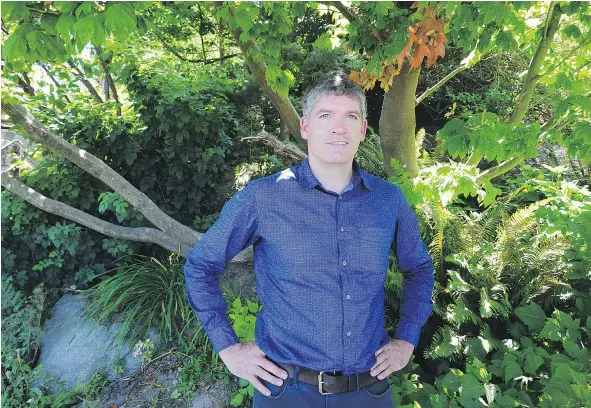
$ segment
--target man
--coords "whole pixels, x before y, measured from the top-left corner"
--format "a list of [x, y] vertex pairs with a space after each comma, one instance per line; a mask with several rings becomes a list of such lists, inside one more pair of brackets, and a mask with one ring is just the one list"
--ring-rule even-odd
[[[254, 408], [273, 407], [393, 407], [387, 377], [407, 364], [418, 341], [421, 329], [432, 311], [433, 265], [421, 237], [415, 216], [400, 190], [395, 186], [360, 169], [353, 158], [366, 132], [366, 102], [361, 90], [342, 73], [332, 75], [309, 90], [303, 100], [303, 116], [300, 123], [301, 133], [308, 143], [308, 157], [303, 163], [273, 175], [250, 182], [226, 203], [217, 222], [211, 227], [188, 256], [185, 271], [189, 301], [201, 320], [213, 347], [233, 374], [250, 381], [255, 387]], [[226, 305], [219, 290], [217, 276], [237, 253], [253, 244], [257, 292], [263, 307], [257, 318], [254, 342], [240, 344], [226, 316]], [[394, 340], [384, 330], [384, 285], [390, 249], [395, 251], [399, 269], [404, 275], [400, 316]]]

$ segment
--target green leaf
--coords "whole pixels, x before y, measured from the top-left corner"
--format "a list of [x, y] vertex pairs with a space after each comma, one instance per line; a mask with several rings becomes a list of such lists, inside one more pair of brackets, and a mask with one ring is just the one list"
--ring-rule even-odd
[[76, 21], [72, 15], [62, 15], [59, 19], [56, 24], [56, 30], [59, 35], [68, 43], [70, 39], [74, 32], [74, 26]]
[[27, 41], [19, 35], [13, 32], [8, 38], [3, 45], [2, 50], [2, 58], [8, 61], [11, 61], [22, 57], [26, 55], [27, 51]]
[[232, 305], [232, 308], [236, 310], [241, 308], [242, 306], [241, 300], [238, 296], [234, 301]]
[[541, 332], [540, 333], [540, 337], [555, 341], [562, 341], [566, 339], [574, 341], [580, 340], [581, 335], [579, 329], [580, 318], [575, 320], [568, 314], [557, 310], [551, 319], [548, 319]]
[[540, 337], [554, 341], [561, 341], [564, 337], [564, 332], [562, 328], [556, 319], [549, 319], [544, 326], [540, 333]]
[[82, 50], [86, 44], [88, 44], [93, 38], [95, 30], [98, 29], [102, 30], [102, 28], [96, 17], [92, 15], [89, 15], [79, 20], [74, 24], [73, 28], [75, 39], [77, 45], [79, 50]]
[[92, 6], [93, 2], [89, 1], [83, 1], [76, 9], [75, 14], [77, 19], [78, 17], [78, 20], [83, 12], [86, 15], [90, 15], [92, 11]]
[[524, 369], [526, 373], [531, 375], [535, 375], [538, 368], [544, 363], [544, 359], [540, 356], [534, 353], [527, 353], [525, 358]]
[[46, 15], [41, 18], [40, 23], [41, 28], [48, 34], [55, 35], [56, 31], [56, 26], [58, 19], [58, 17], [53, 15]]
[[26, 37], [28, 45], [31, 50], [35, 50], [37, 49], [38, 37], [38, 32], [36, 31], [32, 31], [28, 33], [27, 33]]
[[507, 31], [502, 31], [497, 34], [496, 40], [496, 44], [500, 50], [509, 51], [518, 48], [518, 45], [513, 36], [511, 32]]
[[437, 140], [442, 140], [450, 155], [455, 158], [456, 157], [463, 158], [467, 155], [469, 148], [469, 133], [467, 128], [465, 122], [457, 118], [454, 118], [447, 122], [443, 128], [438, 131], [437, 136]]
[[57, 1], [52, 3], [52, 5], [56, 8], [63, 14], [67, 14], [74, 10], [77, 6], [77, 2], [71, 1]]
[[2, 2], [2, 19], [9, 21], [16, 21], [21, 19], [26, 20], [30, 17], [30, 12], [26, 6], [28, 4], [24, 2]]
[[519, 376], [523, 375], [523, 373], [521, 367], [518, 363], [513, 361], [509, 361], [505, 366], [504, 371], [504, 378], [506, 382], [508, 382]]
[[543, 310], [539, 305], [534, 302], [532, 302], [525, 306], [515, 309], [515, 313], [518, 317], [530, 330], [534, 332], [538, 332], [544, 327], [544, 323], [546, 319], [546, 316]]
[[249, 300], [247, 300], [248, 311], [251, 313], [255, 314], [258, 312], [259, 308], [257, 304]]
[[581, 37], [581, 32], [577, 25], [573, 24], [569, 25], [563, 29], [563, 34], [567, 37], [575, 39], [577, 39]]
[[238, 406], [242, 404], [244, 399], [243, 395], [239, 393], [237, 393], [232, 399], [229, 403], [233, 406]]
[[314, 42], [314, 46], [315, 48], [326, 49], [332, 49], [331, 34], [327, 32], [319, 36]]
[[239, 28], [241, 28], [244, 32], [248, 32], [253, 26], [253, 22], [256, 17], [258, 10], [252, 11], [257, 7], [252, 4], [247, 2], [240, 2], [234, 15], [235, 21]]
[[126, 8], [119, 4], [114, 4], [107, 8], [105, 15], [105, 23], [104, 23], [106, 31], [112, 33], [118, 37], [123, 38], [137, 30], [137, 22], [135, 14], [132, 10]]
[[481, 396], [485, 394], [485, 389], [482, 383], [474, 375], [468, 374], [462, 377], [462, 388], [460, 394], [465, 397], [472, 399], [476, 399]]

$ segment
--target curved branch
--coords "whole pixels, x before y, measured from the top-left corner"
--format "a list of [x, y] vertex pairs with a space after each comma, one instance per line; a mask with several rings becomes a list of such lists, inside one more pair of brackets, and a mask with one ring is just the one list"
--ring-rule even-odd
[[287, 126], [291, 135], [293, 135], [300, 146], [303, 150], [307, 150], [307, 141], [301, 136], [300, 129], [300, 117], [289, 98], [283, 98], [270, 88], [266, 79], [266, 73], [267, 67], [265, 63], [261, 61], [256, 61], [250, 54], [251, 49], [256, 53], [262, 53], [256, 44], [250, 42], [245, 44], [239, 41], [240, 33], [235, 32], [234, 35], [237, 42], [244, 55], [248, 66], [254, 78], [261, 88], [267, 98], [277, 110], [281, 119]]
[[[1, 184], [9, 191], [15, 194], [36, 207], [51, 214], [57, 215], [78, 223], [98, 232], [111, 237], [116, 238], [134, 241], [153, 243], [158, 245], [172, 252], [176, 252], [179, 250], [176, 240], [159, 230], [153, 228], [141, 227], [133, 228], [116, 225], [100, 219], [68, 205], [58, 201], [49, 198], [34, 190], [15, 178], [3, 174], [1, 178]], [[186, 249], [180, 254], [185, 257], [187, 253]]]
[[455, 76], [473, 66], [480, 60], [481, 56], [476, 48], [479, 44], [476, 44], [473, 51], [463, 60], [461, 62], [459, 66], [443, 78], [437, 83], [431, 87], [427, 88], [425, 92], [416, 99], [416, 105], [420, 104], [421, 102], [439, 89], [447, 82]]
[[493, 179], [494, 178], [506, 173], [517, 166], [524, 161], [524, 157], [516, 157], [499, 164], [499, 165], [489, 169], [481, 174], [477, 179], [477, 183], [484, 183]]
[[85, 76], [80, 70], [74, 63], [72, 60], [68, 60], [67, 62], [70, 67], [75, 71], [77, 75], [79, 80], [83, 83], [88, 90], [92, 96], [97, 102], [102, 104], [103, 102], [102, 98], [100, 96], [96, 91], [92, 85]]
[[184, 57], [179, 53], [172, 48], [162, 37], [158, 37], [159, 41], [163, 44], [164, 48], [166, 49], [182, 61], [192, 63], [203, 63], [204, 65], [208, 65], [213, 63], [222, 61], [231, 58], [241, 55], [236, 53], [227, 55], [220, 56], [219, 58], [209, 59], [191, 59]]
[[[263, 56], [263, 53], [257, 44], [251, 40], [244, 42], [239, 39], [242, 33], [242, 29], [235, 29], [232, 33], [236, 43], [240, 48], [244, 56], [248, 66], [255, 80], [261, 88], [266, 97], [279, 113], [281, 119], [285, 124], [300, 146], [305, 151], [307, 151], [307, 141], [301, 136], [300, 129], [300, 117], [288, 97], [283, 98], [272, 89], [267, 82], [266, 78], [267, 64], [260, 58], [254, 58], [253, 55]], [[235, 12], [235, 8], [231, 7], [229, 11], [232, 16]], [[222, 7], [221, 3], [217, 3], [215, 7]]]
[[353, 22], [354, 20], [358, 19], [358, 16], [352, 12], [349, 8], [345, 6], [342, 2], [338, 1], [321, 1], [320, 3], [328, 6], [332, 6], [336, 8], [349, 22]]
[[539, 71], [557, 31], [562, 14], [559, 4], [554, 4], [548, 14], [548, 25], [542, 38], [530, 63], [527, 74], [525, 76], [523, 84], [523, 88], [519, 98], [510, 117], [506, 119], [506, 123], [516, 125], [522, 121], [526, 114], [533, 96], [536, 84], [540, 78]]
[[294, 164], [302, 161], [306, 158], [306, 154], [296, 146], [284, 143], [271, 134], [265, 132], [261, 132], [255, 136], [245, 137], [240, 140], [247, 140], [260, 141], [264, 144], [272, 148], [275, 154], [279, 157]]
[[[61, 86], [57, 80], [50, 74], [49, 70], [46, 65], [41, 64], [42, 69], [45, 71], [48, 76], [56, 86], [57, 87], [56, 90]], [[63, 97], [66, 101], [67, 103], [71, 103], [71, 101], [68, 96], [64, 94]]]
[[1, 107], [10, 117], [14, 123], [19, 125], [26, 130], [32, 139], [55, 151], [107, 185], [119, 194], [136, 209], [142, 213], [148, 220], [166, 234], [177, 239], [181, 246], [182, 251], [195, 245], [201, 235], [197, 232], [170, 217], [143, 193], [137, 189], [118, 173], [92, 154], [73, 145], [54, 134], [34, 118], [23, 105], [13, 105], [2, 103]]
[[117, 90], [113, 79], [109, 69], [109, 64], [112, 57], [112, 51], [107, 61], [102, 59], [102, 50], [100, 46], [95, 46], [95, 51], [100, 64], [103, 70], [105, 75], [105, 79], [112, 92], [114, 100], [118, 103], [117, 110], [117, 116], [122, 116], [121, 105], [119, 99]]

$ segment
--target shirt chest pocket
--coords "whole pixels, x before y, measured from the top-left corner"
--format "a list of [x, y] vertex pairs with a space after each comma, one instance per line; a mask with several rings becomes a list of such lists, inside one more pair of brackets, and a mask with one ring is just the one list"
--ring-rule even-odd
[[360, 277], [371, 280], [378, 279], [381, 285], [385, 277], [385, 273], [388, 267], [389, 255], [391, 245], [393, 237], [391, 231], [386, 228], [358, 228], [355, 237], [353, 250], [351, 252], [351, 267], [360, 274]]

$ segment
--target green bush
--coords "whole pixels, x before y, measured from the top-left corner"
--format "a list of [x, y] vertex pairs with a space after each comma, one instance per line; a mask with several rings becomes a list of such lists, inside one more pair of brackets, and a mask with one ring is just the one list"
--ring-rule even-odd
[[186, 326], [194, 323], [195, 315], [187, 301], [183, 269], [183, 259], [173, 253], [166, 261], [162, 262], [153, 257], [136, 255], [121, 266], [114, 270], [115, 274], [106, 278], [90, 289], [82, 292], [88, 294], [89, 303], [85, 313], [86, 319], [94, 319], [98, 325], [113, 319], [122, 323], [117, 336], [119, 341], [129, 340], [133, 343], [148, 338], [149, 331], [153, 326], [158, 330], [159, 338], [164, 342], [171, 341], [181, 333]]
[[[417, 365], [413, 364], [401, 373], [396, 373], [390, 378], [393, 384], [392, 393], [397, 407], [511, 407], [517, 406], [544, 407], [584, 407], [591, 399], [591, 363], [589, 349], [591, 342], [591, 317], [583, 324], [580, 319], [555, 309], [550, 318], [539, 305], [533, 302], [514, 310], [518, 319], [511, 326], [508, 338], [499, 343], [498, 350], [485, 351], [472, 349], [468, 352], [465, 366], [454, 368], [436, 378], [434, 385], [420, 382], [417, 374], [410, 374], [413, 370], [417, 371]], [[486, 339], [481, 339], [484, 346]]]

